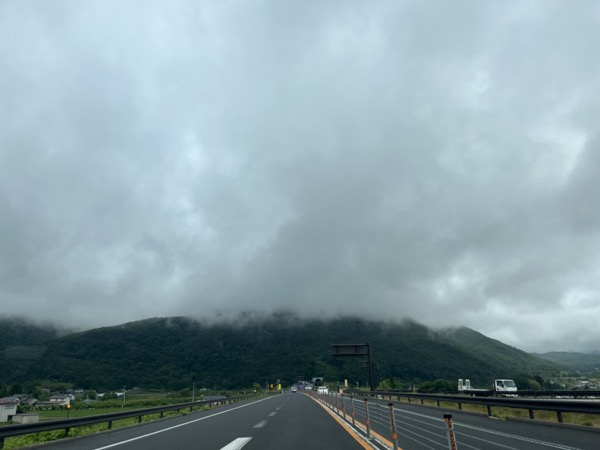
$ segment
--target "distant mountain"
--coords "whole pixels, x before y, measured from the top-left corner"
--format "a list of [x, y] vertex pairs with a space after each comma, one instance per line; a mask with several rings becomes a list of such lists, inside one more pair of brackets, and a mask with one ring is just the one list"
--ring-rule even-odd
[[[562, 367], [552, 362], [533, 356], [466, 328], [436, 331], [409, 320], [398, 323], [367, 321], [352, 317], [329, 320], [302, 320], [291, 314], [274, 314], [266, 318], [241, 317], [230, 324], [209, 324], [182, 317], [150, 319], [61, 336], [26, 327], [29, 334], [13, 329], [23, 340], [13, 340], [0, 353], [0, 378], [7, 382], [25, 383], [34, 380], [68, 381], [78, 387], [102, 390], [128, 386], [179, 390], [193, 385], [211, 388], [242, 388], [279, 379], [286, 385], [300, 379], [324, 376], [328, 381], [340, 382], [346, 379], [366, 385], [368, 378], [366, 370], [360, 367], [362, 358], [334, 358], [330, 352], [331, 344], [370, 342], [377, 367], [377, 379], [392, 378], [412, 383], [425, 380], [469, 378], [474, 386], [487, 386], [492, 379], [503, 377], [515, 379], [523, 375], [546, 375], [558, 372]], [[37, 349], [24, 358], [20, 353], [24, 348]]]
[[16, 345], [24, 346], [33, 345], [43, 345], [48, 341], [58, 337], [67, 332], [58, 328], [52, 324], [40, 324], [28, 321], [19, 317], [13, 317], [5, 316], [0, 318], [0, 352], [5, 350], [10, 347]]
[[37, 324], [18, 317], [0, 317], [0, 363], [5, 359], [14, 361], [21, 360], [36, 360], [43, 356], [46, 350], [46, 346], [48, 342], [66, 333], [58, 328], [51, 324]]
[[[481, 364], [485, 361], [490, 362], [494, 366], [495, 374], [493, 378], [505, 378], [514, 379], [518, 378], [516, 372], [526, 373], [532, 375], [538, 375], [556, 373], [560, 368], [565, 369], [560, 361], [556, 361], [549, 364], [547, 360], [537, 357], [531, 358], [531, 354], [505, 344], [466, 327], [442, 330], [439, 335], [445, 336], [451, 344], [465, 352], [472, 361]], [[463, 378], [468, 378], [467, 373]]]
[[536, 356], [543, 359], [567, 366], [572, 369], [585, 373], [588, 373], [596, 371], [600, 371], [600, 354], [588, 354], [573, 352], [547, 352], [549, 353], [537, 354], [533, 354]]

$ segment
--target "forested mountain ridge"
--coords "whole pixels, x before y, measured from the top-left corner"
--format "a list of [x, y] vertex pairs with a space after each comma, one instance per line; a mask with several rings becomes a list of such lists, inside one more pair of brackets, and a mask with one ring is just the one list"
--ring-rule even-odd
[[5, 317], [0, 319], [0, 365], [6, 359], [14, 361], [22, 360], [37, 359], [41, 357], [45, 352], [47, 343], [68, 332], [66, 330], [62, 330], [51, 324], [39, 324], [30, 322], [22, 318], [16, 317]]
[[470, 378], [474, 385], [486, 386], [493, 378], [516, 378], [518, 374], [545, 375], [561, 370], [560, 366], [501, 343], [467, 328], [448, 329], [436, 331], [410, 320], [394, 323], [361, 320], [353, 317], [327, 320], [302, 320], [291, 314], [274, 314], [266, 318], [257, 319], [249, 318], [226, 324], [210, 324], [183, 317], [155, 318], [60, 336], [45, 336], [43, 342], [28, 341], [28, 345], [19, 348], [43, 348], [43, 352], [31, 352], [28, 358], [16, 358], [15, 345], [3, 348], [0, 354], [0, 377], [6, 382], [23, 382], [33, 380], [48, 380], [69, 382], [78, 387], [101, 390], [127, 386], [154, 388], [182, 389], [196, 383], [198, 387], [241, 388], [279, 379], [287, 385], [301, 378], [323, 376], [330, 381], [348, 380], [352, 383], [366, 384], [368, 377], [365, 369], [360, 367], [360, 358], [333, 358], [330, 353], [330, 344], [341, 343], [371, 342], [377, 367], [376, 379], [391, 378], [411, 383], [424, 380]]
[[66, 330], [62, 330], [51, 324], [39, 324], [31, 322], [19, 317], [0, 317], [0, 352], [12, 346], [43, 345], [49, 340], [59, 337], [61, 334], [65, 334]]
[[533, 354], [538, 357], [559, 364], [565, 365], [572, 369], [587, 373], [595, 371], [600, 373], [600, 354], [587, 354], [575, 352], [549, 352], [541, 354]]

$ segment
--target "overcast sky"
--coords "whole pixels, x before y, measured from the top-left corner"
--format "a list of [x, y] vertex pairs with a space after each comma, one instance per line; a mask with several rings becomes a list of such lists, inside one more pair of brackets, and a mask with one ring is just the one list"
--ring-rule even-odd
[[357, 313], [367, 318], [397, 320], [408, 317], [432, 327], [467, 326], [526, 351], [600, 351], [600, 115], [600, 3], [594, 0], [400, 1], [116, 1], [0, 0], [0, 314], [24, 316], [84, 329], [158, 316], [229, 317], [239, 311], [291, 310], [311, 318]]

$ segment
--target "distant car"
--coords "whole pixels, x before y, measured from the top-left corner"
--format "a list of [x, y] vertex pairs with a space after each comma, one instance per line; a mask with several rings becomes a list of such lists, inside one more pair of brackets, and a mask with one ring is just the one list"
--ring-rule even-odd
[[294, 393], [298, 392], [297, 391], [297, 387], [295, 386], [294, 386], [291, 388], [291, 392]]
[[325, 386], [320, 386], [319, 388], [318, 386], [317, 393], [320, 394], [328, 394], [328, 388]]

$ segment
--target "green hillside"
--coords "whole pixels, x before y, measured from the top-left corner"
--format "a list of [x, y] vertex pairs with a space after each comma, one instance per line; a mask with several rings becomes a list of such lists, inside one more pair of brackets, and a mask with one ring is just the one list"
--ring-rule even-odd
[[35, 324], [27, 321], [21, 318], [9, 317], [0, 318], [0, 363], [5, 360], [12, 361], [11, 371], [17, 378], [21, 365], [26, 361], [38, 360], [42, 358], [46, 351], [48, 342], [53, 340], [61, 335], [61, 331], [53, 325], [47, 324]]
[[537, 357], [559, 364], [567, 366], [571, 369], [579, 371], [583, 373], [588, 373], [600, 371], [600, 354], [588, 354], [573, 352], [547, 352], [549, 353], [536, 354]]
[[[532, 358], [530, 354], [513, 347], [509, 346], [466, 327], [440, 331], [441, 335], [447, 338], [449, 343], [463, 350], [475, 365], [487, 363], [493, 365], [495, 371], [495, 378], [521, 379], [523, 374], [536, 375], [544, 375], [555, 373], [560, 365], [560, 361], [555, 363], [539, 358]], [[489, 388], [489, 379], [487, 384], [481, 384], [480, 378], [475, 378], [477, 384], [473, 387]], [[464, 374], [462, 378], [470, 378], [472, 382], [474, 378], [469, 374]]]
[[61, 332], [58, 328], [50, 324], [39, 324], [33, 323], [21, 318], [15, 317], [0, 317], [0, 353], [11, 347], [16, 346], [36, 346], [43, 345], [47, 342], [60, 336]]
[[367, 371], [360, 366], [360, 358], [335, 358], [330, 355], [330, 344], [368, 342], [372, 343], [374, 360], [378, 364], [377, 379], [392, 378], [409, 383], [439, 379], [471, 378], [473, 384], [485, 386], [496, 377], [516, 377], [520, 374], [545, 375], [561, 370], [559, 366], [493, 340], [467, 328], [435, 331], [413, 321], [405, 321], [397, 324], [346, 318], [325, 321], [315, 320], [301, 320], [292, 314], [275, 314], [265, 319], [242, 318], [233, 324], [207, 324], [183, 317], [151, 319], [44, 339], [42, 352], [30, 359], [19, 358], [14, 346], [5, 348], [0, 357], [0, 375], [7, 383], [40, 380], [69, 382], [78, 387], [101, 390], [128, 387], [183, 389], [195, 383], [200, 387], [228, 389], [246, 387], [280, 379], [285, 384], [291, 384], [299, 378], [322, 376], [333, 382], [345, 380], [365, 386], [368, 380]]

